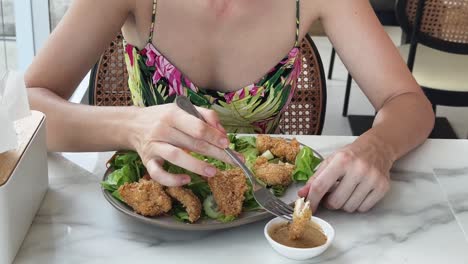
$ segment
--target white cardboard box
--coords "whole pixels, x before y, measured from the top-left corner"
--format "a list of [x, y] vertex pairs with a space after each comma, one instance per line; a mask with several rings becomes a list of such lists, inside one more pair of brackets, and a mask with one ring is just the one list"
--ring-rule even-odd
[[42, 113], [36, 111], [32, 111], [32, 115], [28, 117], [16, 122], [16, 128], [19, 140], [19, 147], [15, 150], [0, 154], [0, 263], [11, 263], [14, 259], [20, 247], [41, 204], [48, 187], [48, 176], [45, 117]]

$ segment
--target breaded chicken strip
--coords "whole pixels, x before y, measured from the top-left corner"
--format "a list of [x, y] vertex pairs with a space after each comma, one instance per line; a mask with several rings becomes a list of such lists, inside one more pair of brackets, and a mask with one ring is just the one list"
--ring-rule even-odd
[[304, 202], [304, 198], [299, 198], [301, 199], [296, 200], [295, 205], [293, 216], [293, 220], [289, 226], [289, 238], [292, 240], [296, 240], [300, 239], [303, 233], [305, 232], [306, 228], [310, 228], [311, 219], [312, 213], [309, 202], [310, 201]]
[[189, 216], [189, 221], [193, 223], [199, 219], [201, 215], [201, 207], [202, 209], [201, 203], [199, 199], [191, 190], [181, 187], [167, 187], [166, 191], [172, 198], [180, 202], [186, 210]]
[[279, 185], [288, 186], [292, 181], [292, 174], [295, 168], [293, 164], [285, 163], [279, 164], [269, 163], [267, 159], [263, 157], [258, 157], [253, 167], [254, 172], [255, 176], [263, 182], [270, 186]]
[[144, 216], [157, 216], [166, 213], [171, 210], [172, 206], [171, 198], [167, 195], [160, 184], [152, 180], [141, 179], [139, 182], [129, 184], [127, 183], [121, 186], [118, 190], [120, 194], [123, 199], [129, 206], [133, 208], [135, 212]]
[[257, 150], [261, 153], [265, 152], [265, 151], [269, 150], [273, 147], [275, 138], [273, 138], [267, 135], [258, 135], [256, 140], [256, 144]]
[[208, 178], [208, 183], [212, 192], [219, 209], [225, 216], [237, 216], [241, 213], [242, 209], [243, 202], [245, 198], [244, 195], [248, 188], [246, 181], [246, 178], [243, 172], [240, 168], [237, 168], [229, 170], [223, 171], [218, 171], [215, 177]]
[[270, 151], [272, 152], [272, 154], [278, 157], [285, 158], [288, 162], [295, 163], [295, 160], [297, 155], [300, 151], [300, 144], [295, 138], [290, 141], [289, 142], [284, 139], [278, 139]]
[[288, 141], [282, 138], [276, 138], [265, 135], [258, 135], [256, 142], [256, 146], [258, 150], [262, 153], [268, 150], [270, 150], [272, 154], [277, 157], [286, 159], [289, 162], [294, 163], [297, 155], [300, 151], [300, 144], [295, 138], [290, 141]]

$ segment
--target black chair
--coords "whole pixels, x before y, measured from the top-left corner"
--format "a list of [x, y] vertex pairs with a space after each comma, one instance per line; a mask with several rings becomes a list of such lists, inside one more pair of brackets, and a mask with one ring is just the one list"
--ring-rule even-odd
[[406, 59], [409, 68], [431, 102], [435, 111], [437, 105], [468, 107], [468, 0], [452, 0], [448, 1], [428, 0], [398, 0], [397, 5], [397, 16], [402, 29], [410, 38], [410, 43], [399, 47], [400, 54]]
[[[404, 44], [398, 47], [401, 55], [405, 59], [410, 70], [432, 104], [435, 113], [437, 105], [464, 107], [468, 107], [468, 0], [452, 0], [448, 1], [432, 0], [398, 0], [396, 7], [397, 17], [403, 31], [408, 36], [409, 44]], [[430, 136], [432, 138], [458, 138], [447, 119], [443, 117], [437, 117], [435, 127]], [[360, 135], [372, 127], [373, 117], [359, 116], [348, 116], [354, 135]]]

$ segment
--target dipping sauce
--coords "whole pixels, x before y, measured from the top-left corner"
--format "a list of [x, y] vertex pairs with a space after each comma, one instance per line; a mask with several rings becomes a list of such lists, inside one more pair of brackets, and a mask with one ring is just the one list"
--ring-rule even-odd
[[281, 244], [289, 247], [300, 248], [312, 248], [324, 245], [327, 241], [327, 238], [320, 228], [311, 223], [310, 223], [308, 227], [301, 238], [296, 240], [291, 240], [289, 237], [289, 232], [288, 223], [284, 223], [276, 225], [271, 227], [268, 233], [273, 240]]

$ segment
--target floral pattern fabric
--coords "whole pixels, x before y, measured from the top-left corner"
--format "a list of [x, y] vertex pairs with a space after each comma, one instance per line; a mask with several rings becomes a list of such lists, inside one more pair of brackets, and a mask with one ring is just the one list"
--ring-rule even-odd
[[290, 102], [295, 90], [297, 80], [301, 70], [301, 62], [299, 48], [297, 44], [297, 32], [296, 35], [296, 44], [284, 59], [279, 63], [267, 74], [255, 83], [232, 92], [223, 92], [208, 90], [198, 87], [192, 82], [163, 55], [156, 48], [151, 42], [152, 34], [150, 40], [144, 49], [140, 50], [131, 44], [125, 43], [125, 59], [129, 76], [128, 84], [131, 92], [134, 105], [142, 107], [172, 103], [177, 96], [187, 96], [193, 104], [211, 109], [217, 112], [222, 123], [228, 132], [239, 133], [275, 133], [282, 113]]

